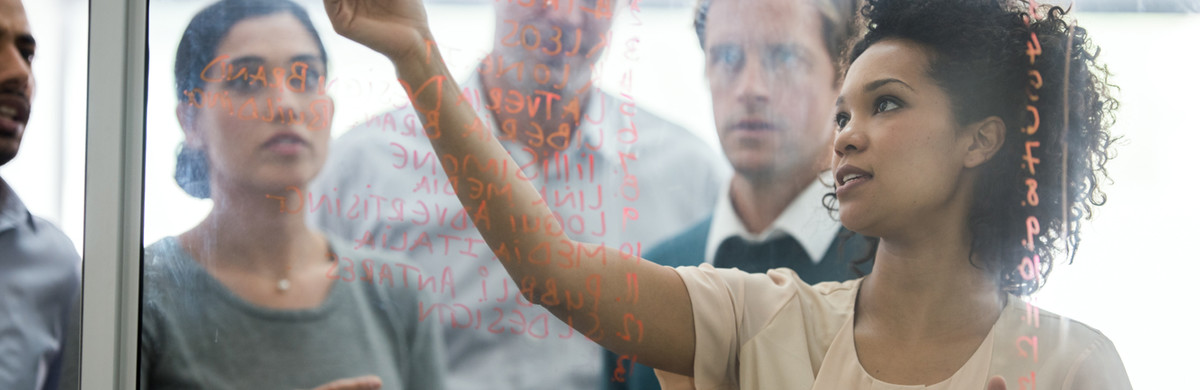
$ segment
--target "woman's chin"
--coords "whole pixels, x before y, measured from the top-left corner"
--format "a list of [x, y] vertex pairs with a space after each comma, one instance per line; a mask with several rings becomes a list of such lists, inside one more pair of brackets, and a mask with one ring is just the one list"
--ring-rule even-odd
[[856, 233], [868, 236], [876, 236], [869, 233], [871, 230], [870, 226], [872, 225], [868, 218], [870, 214], [863, 210], [842, 204], [839, 207], [838, 215], [841, 222], [844, 227]]
[[276, 196], [295, 195], [299, 192], [301, 196], [306, 196], [305, 192], [311, 179], [306, 176], [302, 177], [298, 176], [296, 177], [271, 177], [273, 178], [258, 181], [253, 184], [251, 191], [264, 193], [268, 196]]
[[252, 176], [259, 178], [255, 181], [263, 187], [270, 188], [281, 188], [285, 189], [291, 187], [306, 188], [311, 181], [315, 179], [319, 171], [319, 167], [311, 166], [292, 166], [285, 169], [270, 169], [257, 172]]

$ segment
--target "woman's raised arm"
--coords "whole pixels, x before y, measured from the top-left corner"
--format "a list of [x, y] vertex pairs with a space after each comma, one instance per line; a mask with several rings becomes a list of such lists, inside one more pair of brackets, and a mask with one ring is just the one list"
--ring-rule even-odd
[[[679, 374], [692, 375], [695, 340], [692, 307], [685, 285], [674, 270], [609, 248], [575, 241], [567, 237], [534, 187], [524, 178], [518, 166], [467, 103], [460, 98], [460, 89], [450, 76], [432, 36], [421, 0], [325, 0], [325, 5], [335, 31], [387, 56], [394, 63], [400, 80], [422, 120], [432, 144], [442, 162], [451, 159], [461, 162], [456, 172], [447, 172], [458, 196], [477, 228], [529, 301], [543, 306], [576, 330], [614, 352], [636, 356], [638, 362]], [[518, 232], [516, 220], [542, 221], [548, 228], [532, 232]], [[558, 255], [562, 261], [533, 261], [531, 254], [539, 252]]]

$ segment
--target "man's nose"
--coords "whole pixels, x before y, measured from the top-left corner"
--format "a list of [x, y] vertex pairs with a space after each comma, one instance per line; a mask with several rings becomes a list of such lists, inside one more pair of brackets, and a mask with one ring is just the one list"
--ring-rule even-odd
[[28, 96], [32, 81], [32, 73], [30, 64], [20, 48], [11, 43], [4, 46], [0, 51], [0, 91], [7, 93], [18, 93]]
[[736, 82], [735, 92], [739, 102], [745, 104], [760, 104], [766, 102], [768, 98], [768, 83], [763, 67], [751, 58], [747, 58], [744, 66]]

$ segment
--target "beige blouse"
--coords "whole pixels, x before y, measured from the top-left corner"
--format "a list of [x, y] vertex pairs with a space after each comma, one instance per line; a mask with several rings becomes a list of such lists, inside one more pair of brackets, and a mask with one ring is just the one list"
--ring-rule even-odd
[[1122, 361], [1113, 344], [1100, 332], [1083, 324], [1037, 308], [1013, 296], [982, 344], [963, 366], [947, 380], [930, 386], [903, 386], [882, 382], [871, 377], [858, 362], [853, 336], [853, 308], [861, 279], [838, 283], [828, 282], [808, 286], [790, 269], [777, 269], [764, 274], [750, 274], [730, 269], [717, 269], [705, 264], [698, 267], [679, 267], [677, 271], [685, 283], [692, 301], [696, 333], [695, 376], [691, 378], [656, 370], [664, 389], [879, 389], [985, 389], [988, 379], [999, 374], [1005, 378], [1009, 390], [1034, 389], [1131, 389]]

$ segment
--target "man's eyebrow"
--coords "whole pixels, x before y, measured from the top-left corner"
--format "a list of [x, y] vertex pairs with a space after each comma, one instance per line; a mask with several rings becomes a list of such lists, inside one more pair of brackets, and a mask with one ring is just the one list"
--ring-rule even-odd
[[739, 45], [732, 43], [719, 43], [717, 44], [711, 45], [710, 44], [709, 49], [720, 49], [724, 50], [726, 49], [737, 48]]
[[915, 93], [916, 91], [910, 86], [902, 81], [898, 79], [892, 78], [887, 78], [869, 82], [863, 89], [863, 93], [868, 93], [876, 90], [886, 85], [894, 83], [898, 83], [907, 89]]

